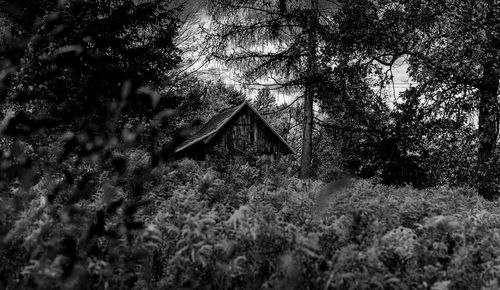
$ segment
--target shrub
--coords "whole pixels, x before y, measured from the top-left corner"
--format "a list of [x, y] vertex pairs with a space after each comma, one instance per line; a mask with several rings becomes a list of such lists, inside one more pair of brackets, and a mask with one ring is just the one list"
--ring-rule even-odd
[[[499, 202], [488, 202], [469, 189], [440, 188], [417, 190], [410, 187], [396, 188], [377, 184], [367, 180], [357, 180], [328, 184], [316, 181], [303, 181], [265, 167], [261, 168], [246, 163], [233, 166], [232, 170], [221, 173], [190, 160], [183, 160], [148, 170], [149, 154], [136, 149], [113, 152], [101, 168], [93, 168], [90, 163], [80, 163], [74, 183], [65, 182], [67, 177], [42, 176], [35, 184], [27, 187], [15, 182], [10, 190], [19, 197], [24, 211], [4, 213], [9, 229], [1, 249], [2, 275], [17, 285], [29, 288], [59, 287], [66, 288], [79, 284], [91, 287], [132, 288], [194, 288], [227, 289], [241, 288], [260, 289], [274, 288], [379, 289], [494, 289], [500, 272], [500, 253], [498, 249], [500, 220]], [[141, 181], [143, 190], [135, 193], [137, 180]], [[54, 188], [60, 188], [60, 194], [51, 198]], [[113, 166], [125, 162], [125, 171]], [[150, 174], [139, 178], [146, 169]]]

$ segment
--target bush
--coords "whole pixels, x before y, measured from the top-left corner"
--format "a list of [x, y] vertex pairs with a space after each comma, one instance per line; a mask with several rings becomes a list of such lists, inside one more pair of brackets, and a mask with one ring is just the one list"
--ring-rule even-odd
[[[231, 170], [221, 173], [190, 160], [184, 160], [149, 169], [150, 156], [143, 150], [114, 151], [100, 169], [81, 163], [74, 185], [65, 184], [59, 195], [51, 200], [51, 193], [63, 178], [43, 176], [31, 187], [12, 186], [12, 194], [24, 196], [24, 212], [4, 212], [9, 229], [1, 249], [1, 270], [5, 285], [33, 288], [70, 288], [78, 284], [90, 287], [127, 288], [195, 288], [222, 289], [244, 288], [257, 289], [279, 288], [376, 289], [494, 289], [499, 275], [500, 263], [498, 246], [500, 222], [499, 202], [488, 202], [469, 189], [436, 188], [427, 190], [389, 187], [365, 180], [348, 180], [330, 184], [287, 177], [280, 171], [245, 164], [233, 165]], [[142, 181], [144, 191], [134, 194], [137, 179]], [[76, 193], [89, 196], [70, 203]], [[124, 163], [128, 166], [121, 171], [111, 165]], [[145, 170], [151, 173], [140, 179]]]

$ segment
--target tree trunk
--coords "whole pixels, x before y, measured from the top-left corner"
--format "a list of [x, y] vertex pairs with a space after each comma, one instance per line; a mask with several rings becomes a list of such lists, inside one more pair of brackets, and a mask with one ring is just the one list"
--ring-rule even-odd
[[312, 142], [313, 124], [314, 126], [313, 117], [314, 119], [313, 110], [313, 92], [312, 88], [306, 88], [304, 104], [304, 119], [303, 134], [302, 153], [301, 157], [300, 178], [304, 179], [311, 177], [312, 150]]
[[300, 175], [299, 177], [303, 179], [311, 177], [312, 149], [312, 142], [314, 119], [313, 106], [316, 88], [315, 80], [316, 76], [317, 50], [317, 33], [316, 33], [318, 22], [318, 0], [311, 0], [311, 11], [310, 18], [308, 22], [308, 45], [307, 68], [307, 79], [305, 84], [304, 99], [304, 115], [303, 136], [302, 151], [300, 167]]
[[478, 88], [479, 100], [479, 108], [478, 127], [479, 141], [477, 167], [479, 176], [478, 183], [478, 193], [488, 200], [495, 199], [498, 195], [494, 172], [495, 166], [495, 152], [498, 135], [498, 127], [499, 115], [497, 95], [498, 95], [499, 81], [494, 72], [494, 63], [487, 63], [484, 68], [484, 72], [481, 84]]

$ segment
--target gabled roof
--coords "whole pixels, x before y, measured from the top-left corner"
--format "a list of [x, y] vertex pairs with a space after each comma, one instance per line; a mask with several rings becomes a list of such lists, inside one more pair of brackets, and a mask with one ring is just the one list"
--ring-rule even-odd
[[238, 114], [243, 108], [247, 107], [251, 109], [255, 114], [273, 133], [294, 155], [295, 152], [290, 146], [270, 125], [248, 102], [249, 101], [245, 101], [240, 105], [222, 110], [213, 117], [206, 123], [195, 133], [189, 137], [176, 148], [175, 153], [179, 152], [187, 148], [200, 142], [208, 143], [216, 134]]

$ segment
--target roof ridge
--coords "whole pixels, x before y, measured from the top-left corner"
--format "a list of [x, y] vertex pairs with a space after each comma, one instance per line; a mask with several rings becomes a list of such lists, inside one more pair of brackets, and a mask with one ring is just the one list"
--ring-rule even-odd
[[[239, 105], [222, 109], [216, 114], [208, 121], [195, 133], [178, 146], [175, 152], [179, 152], [185, 149], [202, 140], [206, 143], [210, 141], [217, 133], [222, 128], [232, 120], [232, 118], [246, 106], [248, 106], [257, 116], [278, 138], [294, 155], [295, 151], [291, 147], [274, 129], [250, 103], [249, 100], [246, 99]], [[229, 114], [226, 117], [225, 114]], [[208, 132], [204, 132], [205, 129]]]
[[[218, 131], [222, 127], [227, 123], [226, 121], [231, 119], [236, 112], [240, 111], [243, 105], [247, 104], [245, 100], [242, 104], [222, 109], [211, 118], [202, 126], [191, 136], [187, 138], [184, 142], [179, 145], [175, 151], [176, 153], [181, 151], [186, 148], [210, 136]], [[223, 116], [228, 113], [231, 112], [228, 116]], [[202, 132], [208, 128], [208, 132]], [[223, 118], [219, 120], [219, 119], [222, 115]], [[198, 137], [194, 137], [198, 135], [202, 135]], [[211, 125], [214, 127], [210, 129]]]

